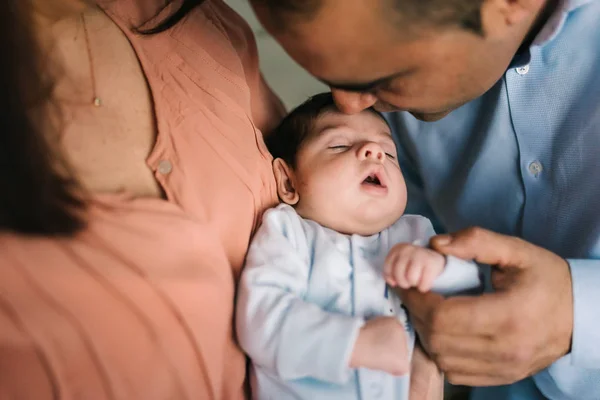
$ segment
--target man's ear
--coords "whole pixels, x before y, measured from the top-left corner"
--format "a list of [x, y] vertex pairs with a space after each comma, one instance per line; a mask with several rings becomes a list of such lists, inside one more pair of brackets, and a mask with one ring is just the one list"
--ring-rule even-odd
[[505, 29], [517, 25], [526, 24], [531, 25], [539, 12], [545, 5], [547, 1], [553, 0], [485, 0], [482, 5], [481, 14], [483, 29], [487, 35], [495, 36]]
[[285, 203], [292, 206], [296, 205], [299, 200], [299, 194], [296, 189], [295, 176], [293, 171], [282, 158], [278, 158], [273, 161], [273, 170], [276, 182], [278, 194], [279, 198]]

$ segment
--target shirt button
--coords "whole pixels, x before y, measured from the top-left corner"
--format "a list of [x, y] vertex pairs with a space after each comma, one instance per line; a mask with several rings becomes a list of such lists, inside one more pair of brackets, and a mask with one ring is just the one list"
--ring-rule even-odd
[[171, 162], [167, 160], [161, 160], [158, 165], [158, 172], [163, 175], [166, 175], [172, 172], [173, 167]]
[[528, 168], [530, 173], [536, 177], [543, 171], [543, 167], [541, 163], [537, 160], [530, 163]]
[[520, 67], [516, 68], [516, 72], [520, 75], [524, 75], [528, 73], [530, 68], [529, 65], [527, 65]]

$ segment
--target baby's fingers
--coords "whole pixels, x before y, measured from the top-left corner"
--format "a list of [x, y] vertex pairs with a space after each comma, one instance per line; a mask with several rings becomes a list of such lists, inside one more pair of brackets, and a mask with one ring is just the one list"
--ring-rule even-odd
[[414, 257], [408, 264], [405, 275], [408, 286], [405, 288], [415, 287], [419, 285], [423, 273], [424, 265], [420, 257]]
[[395, 265], [397, 261], [397, 254], [391, 253], [385, 260], [383, 273], [386, 281], [390, 286], [394, 287], [398, 285], [397, 281], [393, 274], [393, 270]]
[[444, 268], [445, 262], [445, 258], [439, 254], [432, 252], [429, 256], [427, 261], [422, 265], [424, 265], [420, 281], [418, 285], [418, 290], [423, 293], [430, 291], [436, 278], [442, 273]]
[[430, 291], [433, 285], [433, 283], [439, 274], [436, 269], [430, 268], [425, 268], [422, 274], [420, 282], [418, 284], [418, 290], [423, 293]]
[[400, 254], [398, 256], [390, 258], [390, 262], [386, 264], [384, 271], [386, 282], [391, 286], [399, 286], [402, 288], [409, 288], [407, 279], [406, 281], [405, 273], [407, 266], [408, 260]]

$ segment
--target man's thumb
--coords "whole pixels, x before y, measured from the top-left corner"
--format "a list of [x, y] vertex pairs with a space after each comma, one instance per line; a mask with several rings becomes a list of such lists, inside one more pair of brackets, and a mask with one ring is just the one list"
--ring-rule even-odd
[[499, 234], [480, 228], [475, 227], [462, 230], [455, 233], [435, 236], [430, 241], [431, 248], [445, 255], [450, 255], [467, 260], [473, 260], [479, 263], [492, 265], [500, 267], [516, 267], [527, 266], [532, 249], [528, 249], [529, 244], [515, 237], [507, 236]]

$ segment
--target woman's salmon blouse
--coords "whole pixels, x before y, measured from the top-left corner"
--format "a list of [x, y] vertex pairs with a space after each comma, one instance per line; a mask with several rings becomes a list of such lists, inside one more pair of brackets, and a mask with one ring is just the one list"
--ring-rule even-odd
[[[99, 0], [100, 6], [128, 37], [145, 72], [154, 101], [158, 138], [147, 162], [166, 193], [168, 200], [133, 198], [123, 195], [97, 197], [91, 206], [89, 228], [73, 239], [35, 239], [5, 234], [0, 237], [0, 399], [240, 399], [244, 397], [245, 361], [232, 332], [235, 287], [252, 233], [263, 211], [277, 202], [270, 157], [260, 133], [273, 127], [283, 115], [282, 105], [265, 84], [259, 72], [256, 45], [248, 25], [221, 0], [207, 0], [171, 30], [152, 36], [137, 35], [134, 29], [158, 14], [165, 0]], [[159, 20], [173, 10], [169, 6], [157, 15]]]

